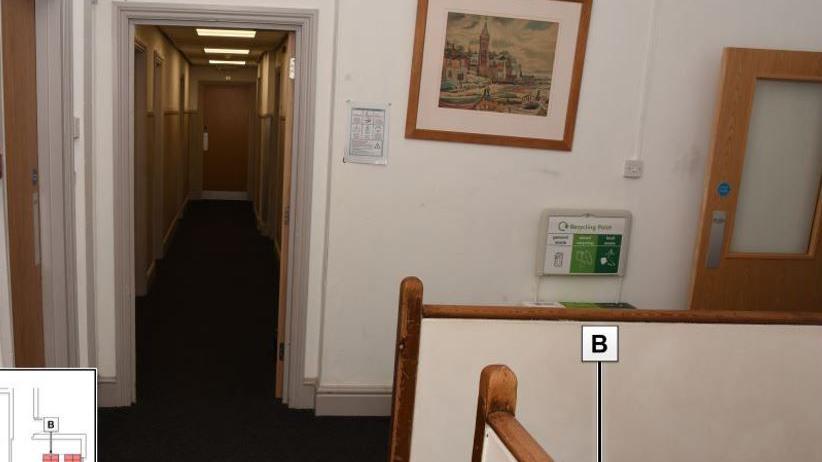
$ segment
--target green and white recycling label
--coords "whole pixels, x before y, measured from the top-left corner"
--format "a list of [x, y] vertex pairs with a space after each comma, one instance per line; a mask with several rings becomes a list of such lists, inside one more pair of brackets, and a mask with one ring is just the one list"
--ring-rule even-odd
[[550, 275], [571, 275], [576, 274], [599, 275], [612, 275], [621, 274], [620, 267], [622, 260], [623, 237], [626, 233], [627, 217], [563, 216], [550, 216], [548, 219], [543, 274]]

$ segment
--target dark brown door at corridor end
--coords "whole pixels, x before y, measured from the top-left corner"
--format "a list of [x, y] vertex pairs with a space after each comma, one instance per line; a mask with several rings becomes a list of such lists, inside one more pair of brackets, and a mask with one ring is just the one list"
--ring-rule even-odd
[[252, 100], [250, 93], [254, 86], [221, 84], [205, 86], [203, 94], [203, 122], [208, 134], [208, 145], [203, 154], [203, 190], [208, 191], [222, 191], [241, 192], [247, 190], [248, 153], [249, 149], [251, 104]]
[[13, 323], [15, 361], [16, 367], [41, 367], [45, 365], [40, 259], [39, 250], [39, 201], [37, 165], [37, 136], [35, 38], [35, 0], [2, 0], [2, 40], [5, 153], [9, 233], [11, 294]]

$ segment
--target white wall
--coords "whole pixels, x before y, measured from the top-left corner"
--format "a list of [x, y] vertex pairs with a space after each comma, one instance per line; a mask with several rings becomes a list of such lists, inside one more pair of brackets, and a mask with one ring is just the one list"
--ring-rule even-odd
[[[321, 385], [390, 386], [399, 281], [406, 275], [419, 275], [427, 284], [427, 301], [511, 303], [535, 299], [538, 280], [534, 275], [538, 222], [542, 209], [550, 207], [626, 208], [632, 184], [621, 177], [622, 161], [634, 152], [642, 75], [650, 16], [649, 1], [596, 2], [592, 20], [574, 149], [572, 153], [423, 141], [403, 139], [416, 2], [382, 2], [378, 0], [355, 0], [341, 5], [336, 108], [331, 192], [327, 290], [324, 323]], [[388, 101], [393, 103], [389, 168], [380, 168], [340, 163], [344, 141], [345, 100]], [[616, 299], [619, 289], [618, 279], [545, 279], [543, 296], [549, 297], [561, 291], [567, 297]], [[393, 27], [366, 27], [376, 17]]]
[[[0, 367], [9, 367], [13, 366], [13, 338], [11, 304], [9, 270], [8, 236], [6, 206], [6, 184], [5, 180], [0, 180]], [[2, 147], [2, 134], [0, 134], [0, 147]], [[3, 169], [5, 172], [5, 165], [0, 165]], [[0, 105], [2, 105], [2, 98], [0, 98]], [[2, 122], [2, 117], [0, 117], [0, 122]]]
[[[352, 386], [375, 390], [391, 385], [398, 285], [403, 275], [419, 275], [426, 284], [426, 300], [433, 302], [516, 303], [533, 298], [615, 300], [620, 298], [644, 308], [687, 308], [692, 260], [722, 52], [724, 46], [822, 49], [822, 30], [818, 26], [822, 3], [812, 0], [777, 2], [766, 0], [689, 1], [661, 0], [594, 1], [574, 150], [566, 153], [409, 140], [403, 138], [415, 10], [415, 1], [345, 0], [340, 8], [329, 227], [327, 282], [323, 322], [321, 386]], [[625, 208], [634, 213], [634, 227], [625, 282], [608, 278], [537, 278], [533, 275], [540, 210], [550, 207]], [[345, 132], [345, 100], [393, 102], [389, 168], [379, 168], [341, 163]], [[645, 160], [645, 177], [639, 180], [622, 179], [623, 160], [634, 157]]]
[[720, 2], [705, 0], [683, 2], [660, 0], [656, 17], [655, 51], [652, 56], [647, 88], [647, 111], [643, 126], [642, 153], [647, 174], [637, 185], [631, 201], [636, 214], [634, 244], [630, 265], [647, 269], [626, 279], [624, 292], [629, 300], [660, 307], [685, 307], [689, 293], [693, 246], [695, 242], [702, 197], [705, 166], [713, 126], [714, 106], [717, 99], [722, 46], [822, 51], [822, 30], [815, 19], [822, 15], [822, 2], [811, 0], [794, 0], [783, 2], [728, 0]]
[[[11, 303], [9, 271], [9, 256], [6, 199], [6, 179], [0, 179], [0, 367], [13, 367], [13, 337]], [[5, 152], [3, 141], [2, 127], [3, 117], [0, 113], [0, 152]], [[5, 171], [4, 159], [0, 159], [0, 167]], [[0, 111], [2, 111], [2, 96], [0, 96]]]
[[[391, 381], [398, 284], [404, 275], [417, 274], [427, 283], [427, 301], [513, 303], [536, 298], [623, 299], [642, 307], [686, 308], [693, 251], [722, 50], [725, 45], [822, 50], [822, 31], [815, 22], [822, 14], [822, 4], [814, 0], [792, 0], [789, 4], [767, 0], [690, 1], [656, 0], [594, 1], [574, 150], [569, 153], [411, 140], [403, 139], [416, 5], [416, 0], [236, 0], [222, 4], [319, 9], [320, 19], [309, 296], [306, 377], [319, 377], [321, 386], [387, 391]], [[546, 207], [624, 208], [633, 212], [635, 219], [626, 279], [539, 279], [533, 276], [539, 214]], [[94, 107], [95, 269], [98, 351], [102, 376], [115, 374], [112, 209], [111, 0], [100, 0], [94, 8]], [[342, 164], [347, 99], [392, 103], [390, 164], [387, 168]], [[622, 161], [633, 156], [645, 160], [645, 177], [639, 180], [622, 179]], [[174, 3], [214, 3], [189, 0]]]

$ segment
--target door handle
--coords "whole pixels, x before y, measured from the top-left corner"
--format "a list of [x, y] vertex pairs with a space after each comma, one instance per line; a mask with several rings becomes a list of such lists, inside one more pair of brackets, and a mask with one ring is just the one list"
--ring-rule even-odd
[[41, 235], [40, 222], [40, 209], [39, 186], [39, 171], [36, 169], [32, 169], [32, 183], [33, 187], [32, 198], [32, 217], [34, 245], [34, 260], [35, 266], [40, 266], [41, 262], [41, 244], [40, 239]]
[[40, 230], [40, 209], [39, 192], [35, 191], [32, 194], [32, 218], [33, 228], [34, 260], [35, 266], [40, 266], [41, 262], [41, 253]]
[[727, 217], [727, 211], [715, 211], [712, 212], [712, 218], [709, 239], [707, 261], [706, 266], [711, 269], [718, 268], [720, 263], [724, 238], [725, 228]]

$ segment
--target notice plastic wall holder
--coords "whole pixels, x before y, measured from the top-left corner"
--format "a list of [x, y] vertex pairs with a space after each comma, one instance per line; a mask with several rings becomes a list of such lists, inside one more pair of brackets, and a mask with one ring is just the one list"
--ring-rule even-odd
[[538, 258], [536, 272], [538, 276], [563, 276], [575, 275], [592, 276], [623, 276], [625, 271], [632, 216], [630, 212], [623, 210], [548, 209], [544, 211], [540, 222]]

